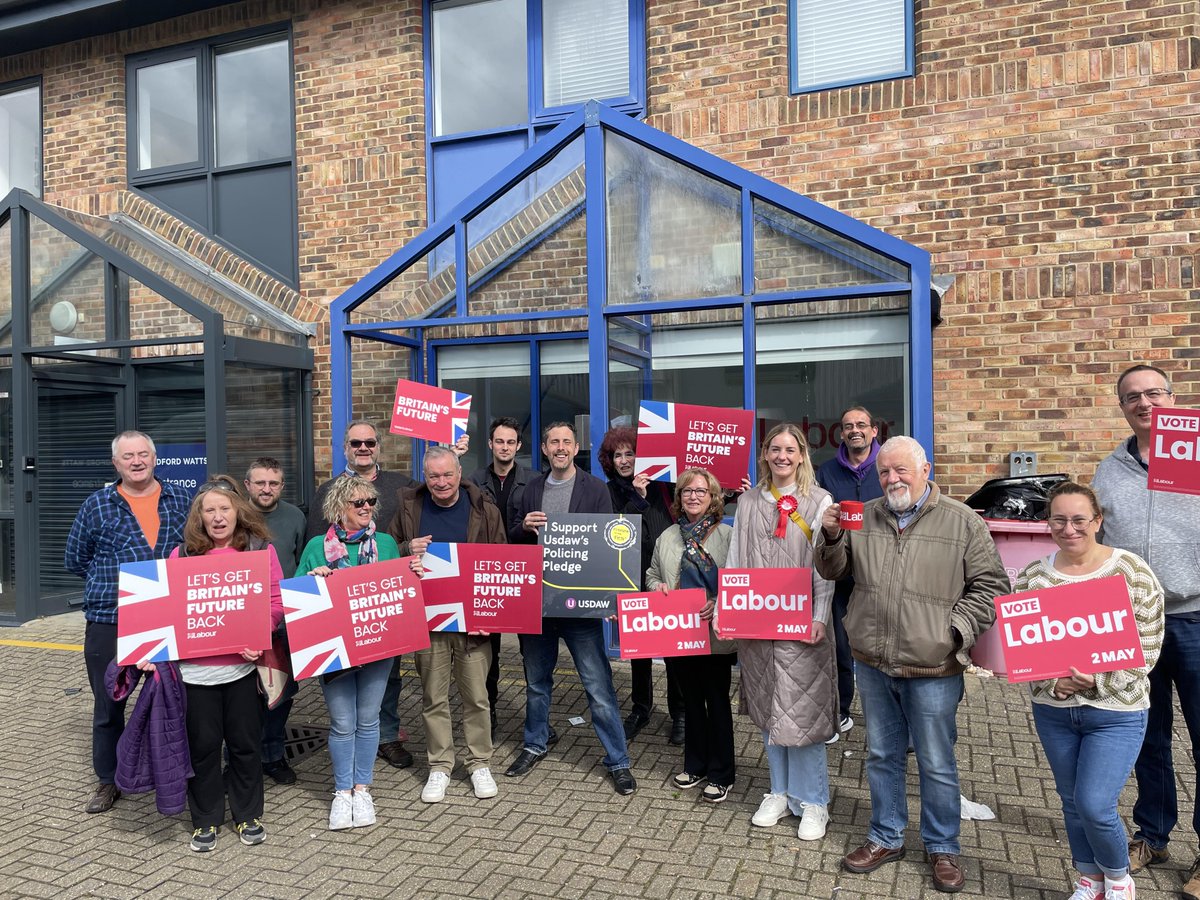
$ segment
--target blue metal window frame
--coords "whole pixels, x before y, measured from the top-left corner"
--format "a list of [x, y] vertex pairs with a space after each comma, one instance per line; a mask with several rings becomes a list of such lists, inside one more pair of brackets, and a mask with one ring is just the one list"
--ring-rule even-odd
[[[390, 256], [331, 303], [331, 371], [335, 460], [340, 452], [340, 436], [351, 416], [347, 342], [352, 335], [370, 336], [396, 330], [412, 330], [415, 337], [395, 340], [419, 347], [426, 327], [529, 321], [545, 322], [586, 316], [589, 351], [589, 404], [592, 411], [590, 437], [594, 455], [604, 435], [606, 418], [593, 413], [608, 408], [607, 319], [717, 307], [740, 306], [745, 360], [744, 405], [755, 409], [755, 308], [775, 304], [900, 294], [908, 298], [908, 338], [911, 375], [906, 394], [910, 434], [920, 441], [933, 460], [932, 365], [930, 254], [923, 249], [801, 195], [594, 101], [588, 103], [410, 242]], [[457, 279], [458, 300], [454, 316], [356, 324], [350, 323], [350, 312], [449, 236], [455, 235], [456, 272], [467, 273], [465, 229], [467, 220], [542, 165], [582, 133], [584, 141], [587, 250], [587, 308], [473, 317], [467, 315], [466, 276]], [[739, 188], [742, 208], [742, 294], [730, 296], [616, 305], [607, 304], [607, 248], [604, 137], [609, 130], [700, 173]], [[910, 280], [807, 290], [754, 293], [753, 198], [759, 198], [905, 266]]]
[[[538, 140], [537, 132], [563, 121], [581, 109], [583, 104], [546, 108], [543, 102], [542, 4], [544, 0], [526, 0], [527, 57], [527, 121], [510, 125], [439, 136], [434, 134], [434, 110], [432, 29], [432, 11], [438, 0], [423, 0], [423, 64], [425, 84], [426, 160], [426, 187], [427, 217], [431, 223], [437, 216], [436, 202], [437, 190], [434, 180], [434, 153], [438, 147], [492, 138], [507, 138], [524, 133], [528, 151]], [[629, 16], [629, 94], [619, 98], [603, 98], [606, 105], [632, 116], [644, 115], [646, 91], [646, 47], [645, 0], [628, 0]], [[498, 172], [504, 166], [492, 166]]]
[[[40, 142], [37, 148], [37, 157], [40, 170], [38, 174], [39, 188], [36, 192], [20, 185], [10, 185], [10, 190], [20, 189], [40, 199], [45, 193], [44, 108], [44, 92], [42, 77], [40, 75], [7, 82], [0, 84], [0, 97], [32, 88], [36, 88], [38, 92], [38, 110], [37, 133]], [[0, 196], [7, 195], [7, 190]]]
[[913, 0], [904, 0], [904, 8], [903, 19], [905, 31], [905, 64], [903, 70], [860, 78], [853, 78], [805, 86], [799, 85], [798, 81], [796, 61], [799, 27], [798, 0], [788, 0], [788, 40], [789, 92], [794, 95], [810, 93], [837, 88], [883, 81], [912, 76], [915, 71], [915, 21]]

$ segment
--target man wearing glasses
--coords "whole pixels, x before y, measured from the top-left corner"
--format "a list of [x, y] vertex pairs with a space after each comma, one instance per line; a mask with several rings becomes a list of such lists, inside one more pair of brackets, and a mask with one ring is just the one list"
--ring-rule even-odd
[[[264, 516], [284, 577], [292, 578], [306, 542], [306, 517], [299, 508], [281, 499], [284, 477], [281, 463], [273, 457], [260, 457], [251, 463], [245, 476], [244, 485], [252, 503]], [[263, 718], [262, 766], [264, 774], [279, 784], [295, 784], [296, 775], [287, 762], [285, 752], [285, 736], [286, 724], [297, 688], [295, 681], [289, 676], [282, 700], [273, 708], [267, 708]], [[286, 639], [285, 625], [281, 623], [278, 630]]]
[[[1147, 490], [1147, 479], [1153, 409], [1176, 405], [1166, 372], [1151, 365], [1134, 365], [1120, 375], [1116, 390], [1120, 407], [1133, 433], [1100, 463], [1092, 484], [1100, 498], [1104, 518], [1101, 536], [1103, 543], [1141, 555], [1149, 564], [1165, 590], [1165, 634], [1162, 652], [1150, 676], [1150, 712], [1142, 748], [1134, 769], [1139, 791], [1132, 813], [1136, 829], [1130, 844], [1130, 872], [1168, 860], [1167, 844], [1178, 817], [1176, 782], [1172, 759], [1172, 684], [1178, 689], [1179, 701], [1189, 732], [1193, 757], [1200, 753], [1200, 565], [1200, 497]], [[1197, 857], [1187, 876], [1182, 895], [1200, 900], [1200, 861]], [[1200, 836], [1200, 808], [1193, 809], [1192, 827]]]
[[116, 747], [125, 725], [125, 701], [113, 702], [105, 686], [105, 671], [117, 650], [117, 605], [119, 568], [122, 563], [165, 558], [181, 542], [191, 500], [186, 490], [155, 477], [156, 451], [152, 438], [139, 431], [124, 431], [112, 441], [112, 462], [119, 478], [88, 497], [79, 510], [67, 540], [64, 562], [66, 570], [86, 579], [83, 593], [86, 624], [84, 644], [85, 666], [94, 698], [92, 737], [92, 761], [98, 784], [85, 809], [90, 814], [109, 810], [121, 794], [115, 785]]

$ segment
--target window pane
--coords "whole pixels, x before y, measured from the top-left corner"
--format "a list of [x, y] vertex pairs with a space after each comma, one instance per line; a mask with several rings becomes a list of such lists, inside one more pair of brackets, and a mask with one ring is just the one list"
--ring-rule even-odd
[[41, 196], [42, 147], [40, 129], [40, 92], [37, 86], [0, 95], [0, 198], [14, 188], [20, 188]]
[[433, 6], [432, 24], [435, 134], [441, 135], [480, 130], [528, 121], [526, 30], [525, 0], [475, 0], [471, 2], [445, 2]]
[[544, 86], [544, 105], [550, 107], [581, 103], [591, 98], [600, 99], [622, 97], [629, 95], [629, 0], [543, 0]]
[[842, 0], [832, 3], [822, 0], [796, 0], [795, 13], [796, 46], [794, 52], [797, 87], [801, 90], [818, 85], [862, 81], [904, 73], [907, 67], [906, 54], [909, 38], [906, 32], [906, 0]]
[[197, 92], [197, 64], [194, 57], [141, 68], [136, 73], [137, 91], [138, 169], [143, 170], [199, 162], [199, 136]]
[[463, 470], [469, 474], [492, 460], [487, 445], [487, 429], [493, 419], [502, 416], [514, 416], [521, 424], [521, 447], [516, 460], [527, 468], [532, 466], [536, 452], [536, 442], [529, 439], [530, 401], [530, 344], [522, 342], [477, 343], [439, 347], [437, 353], [438, 384], [442, 387], [472, 394], [472, 402], [468, 430], [471, 436], [470, 449], [461, 459]]
[[[575, 458], [575, 466], [590, 472], [590, 451], [587, 444], [588, 436], [581, 417], [588, 414], [590, 408], [589, 389], [589, 369], [587, 340], [548, 340], [540, 343], [539, 393], [540, 403], [540, 425], [542, 430], [552, 423], [561, 421], [575, 424], [581, 445], [579, 454]], [[534, 453], [538, 470], [545, 470], [547, 465], [536, 447]], [[540, 449], [541, 438], [539, 434], [536, 441]]]
[[286, 40], [277, 42], [222, 52], [216, 56], [216, 95], [217, 165], [224, 166], [292, 156], [292, 122], [291, 77]]

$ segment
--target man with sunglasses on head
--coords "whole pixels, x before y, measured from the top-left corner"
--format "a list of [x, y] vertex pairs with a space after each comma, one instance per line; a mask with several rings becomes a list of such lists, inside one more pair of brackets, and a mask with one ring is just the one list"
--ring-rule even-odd
[[92, 762], [99, 782], [85, 809], [89, 813], [101, 813], [110, 809], [121, 794], [115, 785], [116, 747], [125, 725], [125, 701], [112, 701], [105, 685], [105, 670], [116, 655], [118, 578], [121, 563], [165, 558], [182, 540], [191, 498], [186, 490], [155, 477], [156, 451], [152, 438], [139, 431], [124, 431], [112, 441], [112, 461], [119, 478], [89, 496], [79, 510], [67, 540], [64, 561], [66, 570], [85, 579], [83, 598], [86, 623], [84, 646], [85, 667], [94, 698], [92, 737]]
[[[1137, 554], [1147, 561], [1165, 590], [1165, 634], [1162, 652], [1150, 676], [1150, 708], [1145, 737], [1134, 769], [1139, 793], [1133, 808], [1134, 833], [1130, 845], [1130, 873], [1170, 859], [1167, 844], [1178, 819], [1177, 789], [1171, 749], [1174, 684], [1190, 737], [1193, 758], [1200, 755], [1200, 567], [1196, 564], [1200, 556], [1200, 497], [1149, 490], [1147, 486], [1153, 409], [1176, 405], [1167, 374], [1158, 367], [1141, 364], [1126, 369], [1117, 380], [1116, 392], [1119, 406], [1133, 433], [1099, 464], [1092, 484], [1103, 510], [1102, 543]], [[1182, 896], [1200, 900], [1200, 860], [1198, 856], [1185, 879]], [[1200, 836], [1200, 807], [1194, 807], [1192, 829]], [[1200, 779], [1193, 790], [1200, 791]]]
[[[244, 486], [252, 503], [264, 516], [284, 577], [293, 577], [306, 542], [306, 516], [298, 507], [281, 499], [284, 477], [281, 463], [273, 457], [261, 457], [254, 460], [247, 469]], [[297, 689], [295, 681], [289, 676], [282, 699], [274, 708], [267, 708], [263, 718], [262, 762], [264, 774], [278, 784], [291, 784], [296, 782], [296, 774], [287, 763], [285, 751], [285, 736], [286, 724]], [[286, 644], [286, 628], [282, 622], [278, 629]]]

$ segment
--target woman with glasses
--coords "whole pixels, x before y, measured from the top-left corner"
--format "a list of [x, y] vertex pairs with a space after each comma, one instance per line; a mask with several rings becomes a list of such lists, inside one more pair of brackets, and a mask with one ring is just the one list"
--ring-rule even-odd
[[1055, 779], [1062, 806], [1073, 863], [1080, 875], [1070, 900], [1133, 900], [1135, 893], [1129, 870], [1128, 836], [1117, 812], [1118, 796], [1128, 777], [1141, 747], [1149, 708], [1149, 672], [1159, 656], [1163, 640], [1164, 592], [1149, 566], [1137, 555], [1096, 542], [1103, 520], [1097, 496], [1090, 487], [1067, 481], [1054, 486], [1049, 495], [1049, 523], [1058, 551], [1023, 568], [1013, 588], [1018, 592], [1040, 590], [1119, 574], [1127, 584], [1144, 656], [1144, 666], [1087, 675], [1072, 667], [1070, 676], [1031, 683], [1034, 722]]
[[[180, 661], [179, 668], [186, 693], [186, 725], [193, 777], [188, 781], [188, 803], [194, 829], [189, 848], [202, 853], [215, 849], [217, 830], [225, 819], [226, 795], [241, 843], [254, 846], [266, 840], [262, 822], [264, 799], [261, 747], [263, 710], [255, 667], [262, 650], [246, 648], [239, 653]], [[270, 610], [272, 631], [284, 619], [279, 582], [283, 573], [262, 516], [237, 489], [234, 480], [219, 476], [201, 486], [192, 502], [184, 529], [184, 543], [171, 552], [171, 557], [230, 554], [266, 549], [270, 562]], [[222, 745], [228, 749], [228, 773], [222, 774]]]
[[[735, 645], [733, 641], [718, 641], [710, 626], [711, 655], [673, 657], [666, 660], [668, 672], [681, 686], [687, 726], [684, 737], [683, 771], [672, 778], [678, 788], [689, 789], [708, 781], [701, 794], [702, 799], [715, 804], [724, 801], [735, 778], [734, 738], [730, 691]], [[646, 577], [647, 591], [698, 588], [704, 590], [708, 599], [700, 617], [711, 622], [715, 605], [718, 569], [726, 564], [733, 529], [721, 521], [725, 505], [720, 487], [714, 476], [702, 467], [685, 470], [676, 486], [672, 511], [676, 521], [657, 539]]]
[[[770, 775], [770, 788], [751, 821], [754, 826], [772, 827], [790, 813], [799, 816], [798, 839], [813, 841], [824, 838], [828, 821], [829, 785], [825, 743], [835, 732], [839, 723], [833, 644], [825, 639], [834, 586], [812, 570], [811, 606], [812, 612], [811, 640], [738, 640], [737, 647], [741, 669], [740, 692], [743, 710], [762, 733]], [[737, 505], [728, 563], [729, 568], [813, 568], [813, 535], [833, 497], [817, 484], [802, 429], [787, 422], [772, 428], [763, 442], [759, 464], [760, 480], [755, 486], [744, 481], [745, 490]]]
[[[370, 788], [380, 737], [380, 709], [393, 660], [388, 658], [321, 677], [321, 686], [331, 719], [328, 746], [334, 777], [334, 793], [328, 826], [331, 831], [371, 825], [377, 820]], [[322, 511], [329, 527], [326, 533], [310, 539], [299, 561], [297, 571], [326, 578], [336, 569], [401, 558], [399, 549], [391, 535], [377, 533], [374, 519], [379, 497], [375, 484], [361, 477], [343, 475], [333, 480], [323, 499]]]

